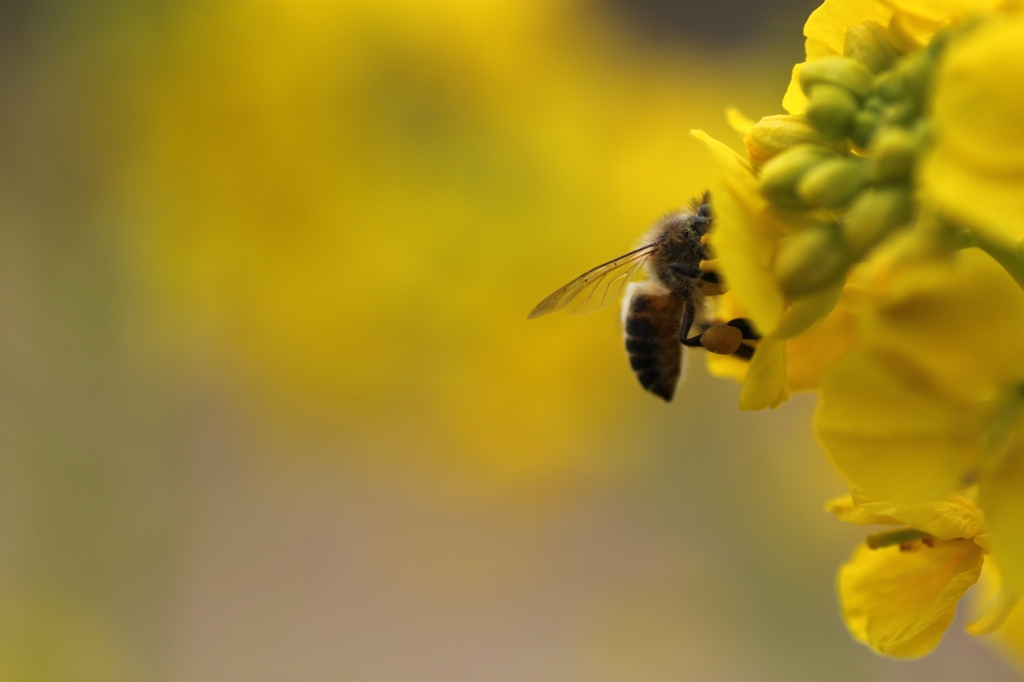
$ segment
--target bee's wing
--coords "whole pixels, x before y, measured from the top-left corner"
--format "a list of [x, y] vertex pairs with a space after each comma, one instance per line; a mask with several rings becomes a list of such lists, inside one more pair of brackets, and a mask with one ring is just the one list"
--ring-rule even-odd
[[641, 247], [618, 258], [593, 268], [556, 291], [539, 303], [528, 316], [530, 320], [565, 308], [570, 314], [584, 314], [593, 312], [615, 301], [638, 272], [643, 264], [653, 253], [659, 243], [653, 243]]

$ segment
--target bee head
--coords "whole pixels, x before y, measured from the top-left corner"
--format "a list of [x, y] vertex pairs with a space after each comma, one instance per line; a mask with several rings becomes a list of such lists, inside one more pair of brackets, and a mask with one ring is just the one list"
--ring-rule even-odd
[[695, 232], [702, 236], [710, 230], [712, 221], [711, 208], [709, 201], [711, 196], [706, 191], [699, 199], [695, 199], [692, 203], [694, 214], [690, 221], [690, 225]]

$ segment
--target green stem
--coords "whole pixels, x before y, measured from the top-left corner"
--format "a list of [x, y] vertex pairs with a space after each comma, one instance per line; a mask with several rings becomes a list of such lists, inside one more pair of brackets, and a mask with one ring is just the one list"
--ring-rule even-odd
[[866, 540], [868, 547], [872, 549], [877, 549], [922, 539], [926, 537], [931, 537], [930, 535], [921, 531], [910, 528], [904, 528], [870, 535]]
[[1004, 268], [1023, 290], [1024, 288], [1024, 248], [1022, 242], [1006, 231], [999, 228], [972, 226], [966, 230], [970, 235], [975, 246], [986, 252]]

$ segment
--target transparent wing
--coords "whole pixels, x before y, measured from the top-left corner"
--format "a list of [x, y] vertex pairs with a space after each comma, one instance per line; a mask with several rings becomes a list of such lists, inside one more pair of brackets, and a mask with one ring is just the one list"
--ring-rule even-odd
[[653, 243], [641, 247], [618, 258], [593, 268], [556, 291], [539, 303], [527, 317], [531, 319], [564, 309], [571, 314], [584, 314], [593, 312], [615, 301], [634, 277], [649, 257], [654, 253], [657, 243]]

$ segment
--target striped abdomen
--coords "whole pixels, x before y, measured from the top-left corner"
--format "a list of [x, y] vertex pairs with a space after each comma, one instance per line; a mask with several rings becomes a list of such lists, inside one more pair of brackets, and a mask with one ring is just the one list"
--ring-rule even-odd
[[631, 366], [644, 389], [668, 401], [672, 400], [682, 369], [683, 356], [679, 336], [685, 301], [684, 297], [672, 293], [665, 287], [653, 281], [630, 284], [624, 304], [623, 316], [625, 333], [625, 342]]

